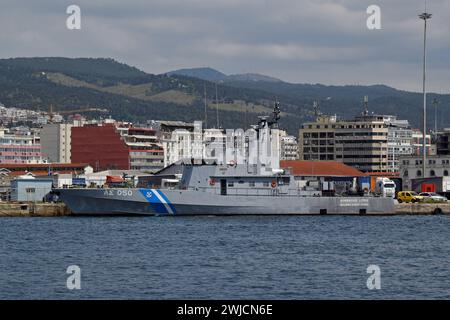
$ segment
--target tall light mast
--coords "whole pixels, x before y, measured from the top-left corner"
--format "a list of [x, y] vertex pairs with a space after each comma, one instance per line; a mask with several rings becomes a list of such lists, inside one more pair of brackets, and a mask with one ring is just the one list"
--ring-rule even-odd
[[427, 157], [426, 128], [427, 122], [426, 124], [427, 116], [426, 118], [427, 103], [426, 80], [426, 46], [427, 24], [427, 20], [432, 18], [432, 14], [426, 13], [426, 6], [425, 8], [425, 12], [419, 15], [420, 19], [424, 20], [424, 34], [423, 57], [423, 146], [422, 169], [422, 177], [426, 177], [426, 163]]

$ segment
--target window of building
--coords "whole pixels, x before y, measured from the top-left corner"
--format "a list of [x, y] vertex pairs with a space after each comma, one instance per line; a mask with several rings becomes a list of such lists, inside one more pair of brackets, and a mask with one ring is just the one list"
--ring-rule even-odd
[[417, 170], [416, 176], [418, 177], [422, 176], [422, 174], [421, 170]]
[[435, 175], [435, 171], [434, 170], [430, 170], [430, 176], [434, 177]]
[[409, 173], [408, 170], [405, 170], [404, 172], [404, 176], [407, 177], [408, 177]]
[[448, 170], [444, 170], [444, 171], [443, 175], [446, 176], [448, 176], [449, 175]]

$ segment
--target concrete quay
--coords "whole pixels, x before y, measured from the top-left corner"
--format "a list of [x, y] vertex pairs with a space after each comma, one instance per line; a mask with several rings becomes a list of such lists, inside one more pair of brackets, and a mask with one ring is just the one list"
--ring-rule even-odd
[[[0, 202], [0, 217], [54, 217], [67, 216], [71, 214], [70, 211], [64, 203], [27, 203], [5, 202]], [[450, 203], [395, 203], [395, 213], [377, 214], [365, 214], [370, 216], [385, 215], [438, 215], [436, 214], [450, 215]]]
[[70, 215], [70, 211], [64, 203], [29, 203], [7, 202], [0, 202], [0, 217], [50, 217], [65, 216]]
[[446, 203], [399, 203], [395, 204], [395, 214], [400, 215], [432, 215], [441, 214], [450, 215], [450, 203], [448, 202]]

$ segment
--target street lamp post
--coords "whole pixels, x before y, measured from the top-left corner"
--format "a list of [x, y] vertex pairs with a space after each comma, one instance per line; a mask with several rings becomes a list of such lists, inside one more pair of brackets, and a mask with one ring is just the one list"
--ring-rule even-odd
[[425, 172], [426, 168], [427, 150], [426, 143], [426, 118], [427, 120], [426, 113], [427, 106], [426, 79], [426, 41], [427, 23], [427, 19], [431, 19], [432, 15], [426, 12], [419, 15], [420, 19], [424, 20], [424, 34], [423, 57], [423, 140], [422, 142], [423, 146], [422, 169], [422, 176], [424, 177], [426, 176]]

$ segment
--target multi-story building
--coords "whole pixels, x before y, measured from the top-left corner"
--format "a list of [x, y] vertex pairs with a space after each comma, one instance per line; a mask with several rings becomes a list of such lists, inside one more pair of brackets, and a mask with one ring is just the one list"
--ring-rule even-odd
[[437, 134], [436, 144], [437, 152], [438, 155], [450, 155], [450, 128], [447, 128]]
[[298, 143], [296, 137], [289, 135], [285, 135], [281, 136], [281, 152], [280, 159], [283, 160], [297, 160], [298, 158]]
[[440, 177], [449, 176], [450, 170], [450, 155], [432, 155], [427, 157], [426, 170], [425, 175], [423, 172], [423, 161], [422, 156], [418, 155], [413, 155], [400, 158], [400, 177], [402, 178], [403, 190], [411, 190], [412, 186], [411, 180], [421, 178]]
[[0, 128], [0, 164], [36, 164], [45, 163], [42, 157], [40, 141], [40, 138], [37, 133], [26, 128], [17, 128], [14, 130]]
[[164, 156], [164, 166], [167, 166], [181, 159], [192, 158], [193, 133], [185, 129], [175, 129], [171, 134], [170, 138], [163, 140]]
[[299, 131], [299, 152], [301, 160], [334, 160], [339, 161], [365, 172], [386, 172], [388, 168], [388, 127], [384, 120], [383, 116], [365, 115], [357, 117], [353, 120], [337, 120], [336, 116], [330, 116], [320, 115], [315, 122], [305, 123]]
[[129, 170], [130, 166], [129, 155], [129, 150], [124, 141], [117, 130], [115, 124], [95, 124], [85, 125], [81, 127], [72, 127], [71, 136], [71, 156], [72, 162], [87, 163], [96, 171], [101, 171], [110, 169]]
[[398, 173], [400, 168], [400, 163], [399, 159], [403, 156], [407, 156], [413, 154], [412, 137], [412, 130], [409, 124], [408, 120], [399, 120], [394, 116], [385, 116], [384, 121], [388, 126], [388, 171], [395, 173]]
[[260, 121], [258, 128], [258, 135], [256, 130], [250, 130], [246, 132], [242, 130], [202, 129], [200, 120], [194, 123], [194, 130], [190, 131], [186, 129], [177, 129], [172, 132], [170, 138], [163, 140], [165, 155], [165, 166], [186, 158], [197, 160], [213, 160], [220, 164], [246, 163], [262, 167], [262, 172], [273, 172], [270, 170], [279, 168], [279, 164], [281, 152], [281, 143], [282, 131], [277, 128], [271, 128], [268, 121], [263, 117]]
[[388, 171], [388, 128], [382, 117], [374, 116], [361, 116], [352, 121], [343, 121], [338, 123], [335, 135], [335, 143], [336, 159], [360, 170], [366, 172], [384, 172]]
[[201, 122], [195, 122], [196, 130], [190, 131], [186, 129], [176, 129], [171, 133], [170, 138], [163, 140], [165, 153], [164, 164], [167, 166], [182, 159], [192, 158], [197, 159], [216, 159], [220, 157], [219, 152], [223, 155], [225, 154], [227, 141], [225, 131], [221, 129], [202, 129]]
[[335, 135], [337, 123], [337, 119], [336, 116], [319, 115], [315, 122], [309, 122], [302, 125], [299, 132], [299, 144], [298, 151], [300, 160], [335, 160]]
[[[420, 130], [416, 129], [415, 128], [412, 132], [412, 143], [413, 155], [422, 155], [423, 153], [423, 134]], [[426, 143], [427, 155], [435, 155], [436, 153], [436, 145], [432, 144], [431, 134], [427, 134], [426, 137]]]
[[152, 172], [156, 172], [164, 167], [164, 151], [163, 146], [160, 142], [155, 130], [147, 128], [139, 128], [129, 127], [125, 134], [122, 137], [129, 149], [130, 163], [130, 169], [135, 170]]
[[54, 124], [50, 124], [44, 125], [40, 131], [42, 151], [43, 157], [47, 159], [50, 163], [71, 163], [71, 130], [74, 124], [66, 123], [58, 123]]
[[128, 123], [120, 123], [108, 121], [108, 123], [92, 124], [85, 125], [81, 127], [72, 127], [71, 148], [71, 157], [73, 162], [79, 162], [88, 163], [93, 167], [95, 171], [100, 171], [113, 169], [124, 170], [137, 170], [149, 172], [155, 172], [162, 168], [164, 164], [164, 156], [163, 145], [160, 143], [155, 130], [147, 128], [136, 128]]

